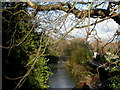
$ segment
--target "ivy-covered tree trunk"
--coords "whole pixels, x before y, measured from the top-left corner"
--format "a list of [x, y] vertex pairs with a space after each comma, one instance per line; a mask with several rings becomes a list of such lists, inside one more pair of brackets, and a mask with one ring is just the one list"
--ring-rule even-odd
[[47, 82], [49, 74], [48, 69], [49, 69], [46, 65], [46, 63], [48, 60], [44, 58], [45, 54], [44, 55], [46, 48], [47, 44], [45, 40], [44, 42], [43, 36], [39, 35], [36, 33], [35, 32], [35, 26], [32, 21], [34, 19], [27, 11], [28, 6], [26, 3], [8, 2], [10, 3], [5, 2], [7, 3], [2, 3], [3, 12], [2, 13], [2, 37], [3, 41], [2, 46], [2, 54], [3, 74], [3, 89], [6, 90], [13, 90], [20, 89], [21, 86], [21, 90], [25, 89], [48, 88]]

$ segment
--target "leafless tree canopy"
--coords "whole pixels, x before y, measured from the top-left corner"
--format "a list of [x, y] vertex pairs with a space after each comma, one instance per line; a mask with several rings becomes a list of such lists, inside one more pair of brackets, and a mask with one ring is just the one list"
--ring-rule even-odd
[[[52, 5], [48, 4], [49, 5], [39, 5], [38, 3], [28, 2], [28, 3], [30, 6], [38, 11], [46, 11], [57, 10], [61, 10], [67, 13], [73, 13], [76, 17], [81, 18], [83, 17], [85, 13], [89, 11], [90, 13], [90, 17], [96, 18], [97, 17], [103, 18], [108, 17], [112, 18], [112, 19], [118, 23], [120, 26], [120, 13], [118, 13], [119, 5], [120, 7], [120, 2], [109, 2], [106, 9], [100, 8], [96, 8], [102, 4], [104, 4], [104, 2], [101, 2], [99, 5], [99, 3], [94, 6], [89, 10], [80, 10], [75, 7], [75, 5], [68, 3], [62, 3], [60, 2], [56, 4]], [[91, 4], [90, 2], [84, 3], [86, 2], [77, 2], [76, 6], [77, 4], [81, 5], [79, 4], [87, 5], [85, 4], [89, 5]]]

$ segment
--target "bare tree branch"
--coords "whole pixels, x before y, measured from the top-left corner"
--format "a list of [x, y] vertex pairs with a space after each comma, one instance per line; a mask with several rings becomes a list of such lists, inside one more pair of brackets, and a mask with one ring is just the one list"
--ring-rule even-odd
[[[70, 10], [69, 6], [71, 6], [71, 4], [66, 3], [68, 4], [64, 4], [68, 6], [69, 7], [66, 7], [62, 4], [61, 6], [61, 4], [49, 5], [39, 5], [36, 3], [34, 3], [30, 1], [28, 3], [32, 8], [36, 9], [37, 6], [38, 11], [46, 11], [57, 10], [61, 10], [66, 12], [67, 14], [69, 12], [75, 15], [76, 17], [81, 18], [83, 17], [86, 12], [88, 12], [88, 10], [81, 10], [74, 8], [71, 10]], [[96, 9], [91, 9], [90, 12], [90, 17], [97, 18], [95, 17], [100, 16], [102, 18], [110, 16], [111, 12], [112, 12], [114, 11], [110, 11], [106, 9], [102, 9], [94, 8]], [[110, 17], [120, 25], [120, 21], [119, 23], [120, 19], [119, 14], [118, 15], [114, 17]], [[116, 12], [113, 13], [116, 14]]]

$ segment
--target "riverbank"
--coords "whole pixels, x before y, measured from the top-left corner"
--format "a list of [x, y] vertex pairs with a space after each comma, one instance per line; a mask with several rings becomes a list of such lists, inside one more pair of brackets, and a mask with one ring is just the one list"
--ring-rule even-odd
[[99, 82], [100, 82], [99, 77], [97, 74], [93, 74], [93, 73], [89, 71], [91, 70], [87, 68], [89, 67], [82, 64], [78, 64], [74, 63], [70, 64], [71, 63], [67, 62], [67, 65], [69, 69], [72, 73], [74, 76], [75, 77], [77, 78], [77, 82], [73, 88], [82, 88], [82, 87], [84, 84], [85, 83], [91, 88], [95, 88], [95, 84]]
[[74, 88], [73, 89], [77, 88], [81, 89], [84, 84], [85, 81], [87, 85], [89, 85], [90, 88], [93, 88], [95, 84], [99, 82], [99, 77], [96, 75], [91, 73], [88, 68], [87, 66], [81, 64], [77, 64], [73, 63], [72, 66], [69, 66], [68, 62], [66, 61], [61, 60], [57, 63], [50, 63], [49, 66], [50, 67], [52, 72], [53, 72], [53, 75], [50, 76], [49, 83], [48, 83], [51, 89], [52, 88], [72, 88], [70, 89]]

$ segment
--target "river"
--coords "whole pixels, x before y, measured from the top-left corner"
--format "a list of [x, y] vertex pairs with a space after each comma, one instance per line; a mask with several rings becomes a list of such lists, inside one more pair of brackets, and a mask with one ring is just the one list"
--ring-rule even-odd
[[49, 68], [50, 66], [52, 73], [53, 71], [53, 75], [50, 76], [48, 84], [49, 84], [50, 88], [73, 88], [75, 86], [76, 82], [77, 82], [75, 78], [73, 78], [73, 76], [66, 66], [66, 61], [59, 61], [59, 63], [53, 63], [49, 64]]

